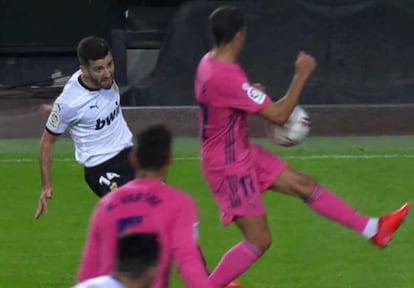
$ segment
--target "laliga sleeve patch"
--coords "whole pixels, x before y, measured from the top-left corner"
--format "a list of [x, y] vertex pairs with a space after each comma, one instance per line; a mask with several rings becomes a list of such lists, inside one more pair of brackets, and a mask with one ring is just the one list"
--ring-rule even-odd
[[258, 104], [262, 104], [264, 101], [267, 95], [258, 89], [253, 87], [247, 83], [243, 83], [242, 88], [245, 92], [246, 91], [248, 97], [254, 102]]
[[52, 112], [49, 117], [48, 123], [50, 127], [56, 128], [58, 125], [60, 121], [60, 120], [59, 116], [57, 112]]

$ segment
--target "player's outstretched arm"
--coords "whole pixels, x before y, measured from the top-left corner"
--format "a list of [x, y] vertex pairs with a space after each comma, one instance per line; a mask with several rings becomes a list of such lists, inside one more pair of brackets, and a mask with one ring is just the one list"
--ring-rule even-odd
[[286, 93], [282, 98], [275, 102], [271, 102], [258, 112], [259, 116], [275, 124], [280, 125], [285, 124], [292, 112], [294, 108], [297, 104], [304, 85], [316, 66], [316, 61], [312, 56], [307, 54], [303, 52], [300, 52], [297, 57], [295, 64], [295, 73], [291, 82], [289, 88]]
[[51, 185], [50, 179], [52, 158], [53, 158], [53, 145], [57, 138], [58, 137], [50, 133], [45, 129], [40, 140], [39, 159], [39, 165], [41, 180], [41, 193], [38, 201], [38, 205], [35, 214], [35, 218], [37, 219], [43, 214], [48, 212], [47, 201], [52, 197], [53, 191]]

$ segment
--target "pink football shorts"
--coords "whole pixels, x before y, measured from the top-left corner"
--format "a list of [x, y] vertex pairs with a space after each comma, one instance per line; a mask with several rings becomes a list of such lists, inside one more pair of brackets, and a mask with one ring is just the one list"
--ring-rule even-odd
[[270, 188], [271, 185], [275, 180], [287, 166], [287, 163], [283, 161], [276, 156], [259, 145], [252, 144], [252, 160], [250, 164], [242, 165], [232, 165], [221, 170], [212, 172], [204, 171], [204, 175], [212, 191], [214, 199], [220, 209], [221, 214], [220, 217], [223, 225], [227, 225], [233, 220], [235, 216], [258, 216], [265, 215], [265, 209], [261, 198], [261, 194]]

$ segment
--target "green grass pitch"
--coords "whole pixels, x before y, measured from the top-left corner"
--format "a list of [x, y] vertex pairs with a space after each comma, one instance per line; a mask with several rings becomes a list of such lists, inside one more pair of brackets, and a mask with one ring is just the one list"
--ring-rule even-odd
[[[17, 287], [22, 288], [71, 287], [76, 272], [90, 214], [97, 200], [84, 181], [81, 168], [73, 159], [71, 142], [64, 138], [56, 143], [53, 177], [54, 198], [49, 202], [49, 214], [37, 221], [33, 218], [40, 190], [37, 158], [38, 140], [25, 139], [21, 140], [0, 140], [0, 181], [1, 185], [0, 240], [0, 288]], [[264, 199], [273, 236], [273, 244], [269, 251], [239, 279], [243, 288], [375, 288], [379, 287], [414, 288], [413, 248], [414, 221], [408, 217], [407, 221], [396, 234], [390, 246], [384, 250], [379, 250], [355, 233], [317, 216], [297, 199], [270, 192], [265, 194]], [[410, 136], [394, 137], [347, 137], [327, 138], [311, 137], [299, 146], [290, 148], [279, 148], [264, 140], [257, 140], [289, 162], [292, 167], [311, 175], [358, 210], [369, 215], [377, 215], [397, 208], [406, 201], [414, 203], [414, 137]], [[211, 270], [227, 249], [241, 239], [238, 231], [232, 226], [225, 228], [219, 224], [218, 211], [201, 176], [199, 168], [197, 139], [180, 138], [175, 141], [175, 159], [168, 176], [168, 182], [192, 194], [198, 205], [201, 223], [200, 228], [200, 242]], [[176, 274], [172, 274], [170, 288], [183, 287]]]

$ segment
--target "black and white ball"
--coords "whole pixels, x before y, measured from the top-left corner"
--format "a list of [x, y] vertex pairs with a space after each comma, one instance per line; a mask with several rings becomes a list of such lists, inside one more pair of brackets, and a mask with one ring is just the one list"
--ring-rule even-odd
[[265, 129], [268, 136], [272, 140], [278, 145], [288, 147], [297, 145], [305, 140], [308, 135], [310, 131], [311, 125], [310, 119], [308, 114], [301, 106], [296, 106], [292, 112], [287, 122], [282, 126], [280, 126], [267, 122]]

